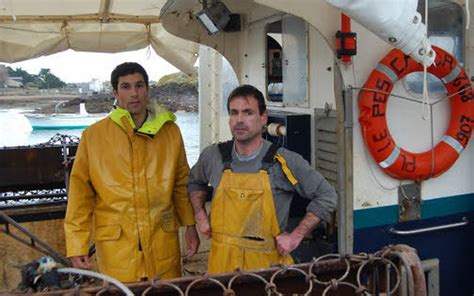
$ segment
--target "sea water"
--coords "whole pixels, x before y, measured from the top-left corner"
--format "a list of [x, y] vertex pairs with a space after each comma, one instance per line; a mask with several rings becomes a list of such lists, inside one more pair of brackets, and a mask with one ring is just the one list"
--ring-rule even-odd
[[[56, 134], [71, 135], [79, 137], [81, 136], [83, 129], [70, 129], [48, 130], [32, 130], [28, 120], [23, 114], [26, 110], [16, 109], [0, 110], [0, 147], [9, 147], [34, 145], [46, 142]], [[183, 138], [185, 146], [188, 162], [190, 166], [196, 163], [199, 155], [199, 134], [198, 113], [176, 112], [177, 119], [177, 123], [180, 128]]]

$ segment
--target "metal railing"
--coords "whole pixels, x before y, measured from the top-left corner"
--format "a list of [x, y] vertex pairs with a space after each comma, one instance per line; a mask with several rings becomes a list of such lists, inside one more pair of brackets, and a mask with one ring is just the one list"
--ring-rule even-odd
[[[126, 286], [136, 295], [179, 295], [183, 296], [194, 295], [243, 295], [247, 296], [258, 295], [364, 295], [395, 295], [426, 296], [426, 289], [423, 268], [415, 250], [405, 245], [396, 245], [387, 247], [373, 254], [344, 255], [332, 254], [322, 256], [307, 263], [289, 266], [279, 265], [271, 268], [254, 271], [244, 271], [240, 270], [227, 274], [186, 277], [170, 280], [155, 279], [150, 281], [130, 284]], [[78, 286], [74, 289], [48, 292], [49, 295], [61, 295], [66, 293], [90, 295], [118, 295], [121, 291], [116, 287], [106, 283], [99, 287], [82, 287]], [[401, 289], [401, 282], [406, 286]], [[402, 269], [404, 276], [402, 281]]]

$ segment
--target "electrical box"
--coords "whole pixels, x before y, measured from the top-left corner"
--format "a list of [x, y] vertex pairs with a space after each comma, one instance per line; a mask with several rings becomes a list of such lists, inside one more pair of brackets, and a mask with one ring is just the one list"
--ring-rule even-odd
[[311, 115], [269, 110], [269, 114], [268, 123], [276, 123], [284, 125], [286, 128], [286, 136], [272, 136], [267, 133], [264, 135], [266, 139], [281, 146], [299, 154], [311, 164]]

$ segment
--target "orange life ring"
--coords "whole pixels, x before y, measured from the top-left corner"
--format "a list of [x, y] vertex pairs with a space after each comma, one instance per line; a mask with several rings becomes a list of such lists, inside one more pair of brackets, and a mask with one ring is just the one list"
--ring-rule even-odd
[[[473, 91], [470, 80], [463, 69], [454, 57], [442, 49], [433, 46], [436, 56], [435, 63], [426, 70], [441, 79], [450, 96], [451, 115], [448, 129], [441, 141], [434, 147], [434, 151], [430, 150], [420, 153], [412, 153], [397, 146], [388, 129], [386, 118], [386, 108], [389, 97], [395, 83], [406, 75], [416, 71], [423, 71], [423, 66], [397, 49], [392, 50], [388, 55], [384, 57], [370, 75], [359, 95], [359, 108], [360, 114], [359, 121], [364, 139], [374, 159], [385, 172], [395, 178], [420, 181], [438, 176], [450, 168], [467, 145], [472, 133], [474, 122], [473, 110], [474, 102]], [[434, 154], [434, 161], [431, 160]]]

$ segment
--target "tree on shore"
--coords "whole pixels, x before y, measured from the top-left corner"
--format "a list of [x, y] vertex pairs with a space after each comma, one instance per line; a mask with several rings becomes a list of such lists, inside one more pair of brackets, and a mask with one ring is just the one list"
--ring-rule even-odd
[[50, 69], [46, 68], [41, 69], [38, 75], [30, 74], [26, 71], [21, 68], [12, 69], [11, 67], [7, 67], [8, 71], [10, 77], [22, 77], [24, 85], [29, 85], [37, 87], [41, 89], [58, 88], [66, 87], [66, 83], [52, 73], [51, 73]]
[[66, 83], [53, 74], [51, 73], [50, 69], [46, 68], [42, 68], [39, 73], [38, 76], [39, 81], [40, 79], [39, 89], [61, 88], [67, 85], [66, 84]]
[[35, 85], [37, 81], [36, 75], [32, 75], [30, 74], [26, 71], [21, 68], [12, 69], [11, 67], [7, 67], [9, 76], [12, 77], [22, 77], [23, 81], [24, 86], [25, 85], [28, 83], [35, 83]]

